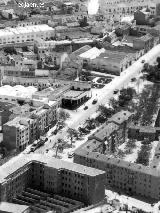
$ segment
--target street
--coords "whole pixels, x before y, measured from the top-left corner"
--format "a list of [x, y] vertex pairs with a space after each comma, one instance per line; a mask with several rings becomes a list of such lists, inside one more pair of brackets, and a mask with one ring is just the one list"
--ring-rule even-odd
[[[44, 146], [35, 151], [37, 153], [46, 153], [46, 149], [51, 149], [58, 138], [61, 138], [66, 139], [67, 131], [68, 127], [73, 128], [78, 128], [78, 126], [84, 123], [86, 119], [93, 115], [97, 111], [98, 107], [98, 105], [103, 104], [107, 104], [109, 101], [114, 95], [113, 96], [113, 91], [116, 89], [120, 89], [129, 84], [131, 78], [136, 77], [140, 73], [142, 69], [144, 64], [143, 65], [142, 60], [145, 60], [145, 63], [153, 63], [160, 54], [160, 45], [157, 45], [146, 54], [143, 56], [131, 66], [121, 73], [121, 76], [116, 76], [109, 84], [105, 85], [105, 87], [101, 89], [92, 89], [92, 97], [85, 105], [88, 106], [88, 110], [84, 110], [84, 105], [82, 106], [76, 111], [72, 111], [68, 110], [70, 114], [70, 118], [66, 121], [67, 126], [60, 132], [56, 135], [50, 136], [48, 141], [46, 142]], [[93, 105], [92, 102], [96, 97], [98, 100], [97, 104]]]

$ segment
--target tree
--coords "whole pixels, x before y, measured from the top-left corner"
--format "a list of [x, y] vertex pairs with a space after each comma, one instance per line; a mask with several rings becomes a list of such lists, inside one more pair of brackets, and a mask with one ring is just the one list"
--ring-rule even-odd
[[65, 121], [63, 120], [59, 120], [56, 125], [56, 130], [59, 130], [64, 128], [65, 126]]
[[64, 142], [62, 138], [61, 140], [60, 137], [57, 141], [56, 146], [56, 152], [55, 157], [57, 157], [58, 151], [61, 150], [63, 151], [64, 146]]
[[113, 98], [111, 98], [109, 103], [113, 110], [116, 111], [119, 107], [119, 101]]
[[95, 119], [93, 118], [88, 118], [85, 123], [87, 128], [90, 129], [94, 129], [95, 127]]
[[99, 115], [95, 118], [95, 122], [98, 124], [102, 124], [106, 122], [106, 118], [103, 117], [105, 116], [102, 116], [101, 114]]
[[105, 143], [103, 143], [102, 147], [103, 151], [102, 149], [102, 154], [105, 154], [106, 150], [106, 148], [107, 148]]
[[110, 149], [111, 153], [115, 153], [116, 149], [116, 144], [115, 135], [112, 135], [111, 138], [110, 145]]
[[114, 111], [112, 108], [109, 108], [104, 105], [100, 104], [102, 105], [99, 105], [98, 110], [102, 116], [104, 116], [106, 118], [111, 117], [113, 115]]
[[82, 78], [81, 76], [81, 80], [85, 81], [89, 81], [90, 80], [89, 77], [91, 76], [91, 72], [89, 71], [86, 72], [82, 71], [81, 74]]
[[98, 41], [99, 40], [94, 40], [93, 42], [93, 46], [99, 49], [103, 48], [103, 46], [102, 42]]
[[75, 135], [75, 133], [74, 129], [70, 128], [68, 128], [67, 132], [69, 139], [70, 137], [71, 147], [73, 143], [73, 139]]
[[156, 60], [158, 64], [158, 68], [160, 68], [160, 57], [157, 57], [157, 60]]
[[89, 25], [87, 22], [87, 17], [85, 16], [80, 20], [79, 21], [80, 27], [85, 27]]
[[70, 118], [70, 114], [69, 113], [64, 111], [64, 110], [61, 109], [58, 114], [59, 121], [60, 120], [61, 120], [65, 121]]
[[74, 135], [74, 136], [76, 139], [77, 141], [79, 138], [79, 132], [75, 129], [73, 129]]
[[15, 48], [13, 47], [8, 47], [4, 48], [4, 51], [5, 53], [13, 55], [13, 54], [17, 54], [17, 52]]

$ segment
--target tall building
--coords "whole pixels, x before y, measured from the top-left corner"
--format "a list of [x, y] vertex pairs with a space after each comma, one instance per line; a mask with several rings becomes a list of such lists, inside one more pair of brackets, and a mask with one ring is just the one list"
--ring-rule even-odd
[[16, 118], [8, 122], [3, 125], [3, 142], [5, 146], [8, 150], [11, 149], [16, 149], [20, 150], [20, 151], [25, 149], [29, 144], [30, 126], [30, 120], [28, 119], [23, 119], [19, 117], [16, 117]]
[[[23, 107], [19, 107], [16, 111], [16, 108], [12, 108], [12, 111], [13, 119], [7, 122], [3, 125], [3, 143], [5, 147], [9, 150], [14, 149], [16, 149], [20, 151], [24, 150], [29, 144], [38, 139], [43, 135], [52, 127], [56, 124], [57, 118], [58, 101], [49, 101], [46, 103], [34, 99], [32, 105], [33, 103], [34, 107], [29, 106], [24, 108], [25, 111], [21, 110]], [[17, 110], [18, 110], [20, 111], [18, 113]]]
[[104, 199], [105, 193], [104, 181], [105, 179], [105, 172], [100, 170], [91, 168], [73, 163], [71, 163], [49, 157], [45, 157], [41, 155], [37, 154], [33, 154], [25, 156], [23, 155], [18, 156], [13, 160], [6, 163], [0, 169], [0, 201], [6, 201], [10, 202], [18, 200], [20, 196], [27, 187], [44, 192], [48, 193], [61, 195], [84, 203], [87, 205], [96, 203]]

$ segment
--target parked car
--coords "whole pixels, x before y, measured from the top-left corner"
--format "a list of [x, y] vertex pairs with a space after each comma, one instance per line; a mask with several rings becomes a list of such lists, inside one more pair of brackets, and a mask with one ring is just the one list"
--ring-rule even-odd
[[131, 82], [135, 82], [136, 80], [135, 76], [134, 78], [131, 79]]
[[44, 140], [40, 139], [37, 144], [36, 146], [38, 146], [35, 148], [38, 148], [44, 145], [45, 143], [48, 139], [46, 140], [47, 139]]
[[86, 106], [85, 105], [84, 110], [87, 110], [88, 108], [88, 106]]
[[145, 63], [145, 60], [142, 60], [141, 63]]
[[31, 149], [30, 148], [31, 152], [33, 152], [38, 148], [37, 144], [32, 144]]
[[52, 135], [56, 135], [58, 132], [58, 130], [56, 128], [52, 133]]
[[74, 156], [74, 152], [72, 151], [70, 152], [68, 152], [68, 158], [73, 158]]
[[112, 93], [116, 94], [120, 91], [118, 90], [114, 90], [114, 92]]
[[94, 99], [92, 103], [92, 104], [96, 104], [98, 100], [96, 99]]

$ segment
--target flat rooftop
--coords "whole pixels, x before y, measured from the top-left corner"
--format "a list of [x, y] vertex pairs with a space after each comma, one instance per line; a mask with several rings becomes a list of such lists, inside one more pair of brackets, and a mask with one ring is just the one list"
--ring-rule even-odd
[[0, 183], [3, 182], [8, 179], [10, 175], [17, 171], [19, 169], [32, 163], [32, 162], [36, 162], [41, 163], [47, 166], [48, 167], [52, 167], [56, 169], [64, 169], [78, 173], [90, 176], [96, 176], [102, 174], [106, 173], [105, 172], [100, 170], [89, 167], [88, 167], [74, 163], [69, 162], [61, 160], [51, 157], [45, 156], [41, 154], [31, 154], [25, 155], [21, 153], [17, 156], [13, 158], [9, 161], [1, 166], [0, 169]]
[[108, 122], [113, 122], [119, 125], [125, 121], [126, 121], [135, 113], [132, 113], [128, 111], [121, 111], [117, 113], [110, 118], [109, 117]]
[[35, 92], [34, 95], [36, 95], [44, 97], [45, 95], [45, 97], [50, 96], [54, 96], [55, 95], [56, 96], [64, 92], [70, 88], [70, 85], [63, 85], [61, 86], [60, 86], [56, 88], [51, 87], [44, 89], [45, 90]]
[[29, 207], [30, 206], [15, 204], [16, 203], [1, 202], [0, 203], [0, 212], [11, 213], [21, 213], [26, 211]]
[[74, 98], [72, 99], [81, 98], [82, 94], [83, 95], [87, 93], [83, 91], [81, 91], [70, 90], [66, 92], [63, 96], [64, 99], [71, 99]]
[[6, 123], [4, 124], [11, 127], [14, 127], [22, 129], [28, 128], [26, 127], [28, 126], [21, 124], [21, 120], [27, 120], [25, 121], [30, 120], [29, 118], [25, 117], [21, 118], [23, 117], [15, 117], [14, 119], [9, 121]]
[[1, 29], [0, 32], [0, 37], [11, 36], [16, 36], [22, 34], [35, 33], [47, 31], [54, 31], [54, 29], [45, 24], [41, 24], [43, 25], [34, 25], [22, 27], [10, 28]]
[[134, 163], [130, 163], [124, 160], [115, 158], [114, 157], [110, 157], [103, 154], [101, 154], [97, 152], [87, 152], [89, 151], [84, 149], [78, 148], [79, 149], [75, 150], [75, 153], [83, 157], [85, 157], [89, 159], [96, 160], [97, 160], [103, 164], [106, 163], [112, 165], [114, 165], [118, 167], [122, 167], [128, 169], [130, 169], [137, 172], [144, 173], [154, 176], [159, 177], [160, 175], [160, 170], [158, 169], [153, 168], [149, 167]]

